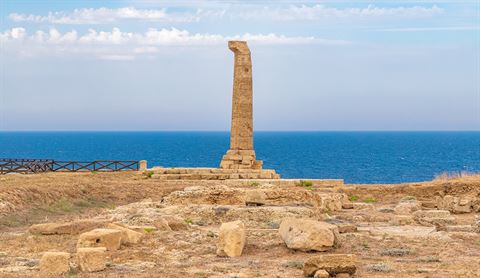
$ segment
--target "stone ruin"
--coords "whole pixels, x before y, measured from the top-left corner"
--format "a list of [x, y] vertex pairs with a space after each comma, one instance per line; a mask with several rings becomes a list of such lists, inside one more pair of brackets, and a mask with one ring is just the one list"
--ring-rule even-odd
[[230, 148], [224, 156], [219, 166], [224, 169], [261, 169], [263, 164], [261, 160], [256, 160], [255, 153], [253, 146], [253, 100], [252, 77], [252, 70], [251, 53], [245, 41], [229, 41], [228, 45], [230, 50], [234, 53], [234, 75], [233, 86], [232, 109], [232, 116], [230, 142]]
[[220, 164], [220, 168], [166, 168], [158, 167], [152, 168], [157, 178], [169, 180], [217, 180], [240, 179], [278, 179], [281, 177], [273, 170], [262, 169], [263, 163], [261, 160], [257, 160], [253, 146], [253, 100], [252, 77], [252, 66], [250, 49], [245, 41], [228, 41], [228, 48], [234, 53], [234, 70], [231, 125], [230, 144], [230, 148], [223, 157]]

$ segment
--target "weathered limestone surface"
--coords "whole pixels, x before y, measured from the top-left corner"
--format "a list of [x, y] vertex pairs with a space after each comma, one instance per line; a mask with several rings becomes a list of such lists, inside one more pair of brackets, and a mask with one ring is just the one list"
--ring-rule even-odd
[[42, 277], [56, 277], [68, 272], [70, 269], [69, 264], [70, 254], [65, 252], [45, 252], [40, 261], [40, 273]]
[[242, 221], [235, 221], [233, 222], [223, 223], [220, 228], [217, 250], [217, 255], [222, 256], [236, 257], [241, 256], [246, 240], [246, 233], [245, 226]]
[[104, 270], [106, 267], [106, 247], [97, 247], [95, 248], [78, 248], [77, 253], [77, 260], [81, 270], [88, 272], [94, 272]]
[[139, 243], [143, 236], [143, 234], [141, 233], [133, 230], [122, 226], [118, 224], [111, 223], [107, 225], [107, 228], [121, 231], [122, 233], [122, 238], [121, 240], [122, 244], [134, 244]]
[[79, 220], [70, 222], [62, 223], [45, 223], [32, 225], [29, 229], [29, 233], [35, 234], [50, 235], [57, 234], [61, 235], [62, 234], [78, 234], [92, 229], [99, 228], [105, 226], [105, 222], [96, 220], [91, 220], [88, 219], [84, 220]]
[[336, 274], [345, 273], [352, 275], [356, 272], [358, 261], [357, 257], [352, 254], [323, 254], [321, 255], [317, 255], [307, 260], [304, 265], [304, 275], [307, 277], [312, 277], [319, 270], [324, 270], [328, 272], [331, 276], [335, 277]]
[[336, 234], [338, 234], [338, 228], [334, 225], [323, 222], [307, 219], [286, 218], [280, 223], [279, 234], [286, 244], [288, 248], [303, 251], [309, 251], [313, 250], [318, 251], [326, 251], [332, 249], [336, 242]]
[[252, 70], [251, 53], [245, 41], [229, 41], [228, 45], [230, 50], [234, 52], [234, 75], [233, 86], [232, 109], [232, 118], [231, 129], [230, 148], [224, 156], [219, 167], [226, 169], [262, 169], [262, 161], [256, 160], [255, 153], [253, 147], [253, 100], [252, 77]]
[[81, 234], [78, 240], [77, 248], [88, 247], [104, 247], [109, 251], [113, 250], [117, 250], [120, 248], [123, 232], [115, 229], [94, 229], [94, 230]]

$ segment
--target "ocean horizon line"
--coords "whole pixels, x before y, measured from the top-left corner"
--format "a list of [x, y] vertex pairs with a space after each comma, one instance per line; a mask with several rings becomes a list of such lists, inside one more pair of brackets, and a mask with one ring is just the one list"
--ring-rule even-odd
[[[112, 130], [97, 130], [93, 129], [91, 130], [0, 130], [0, 133], [21, 133], [25, 132], [34, 133], [44, 133], [48, 132], [69, 133], [82, 133], [95, 132], [110, 133], [117, 132], [134, 133], [139, 132], [137, 133], [145, 132], [143, 133], [154, 132], [166, 132], [164, 133], [173, 132], [186, 132], [200, 132], [223, 133], [229, 133], [231, 130], [130, 130], [126, 129]], [[375, 132], [379, 133], [386, 132], [451, 132], [480, 132], [480, 130], [472, 130], [462, 129], [456, 130], [452, 129], [448, 130], [434, 129], [430, 130], [426, 129], [422, 130], [410, 129], [398, 129], [393, 130], [367, 129], [364, 130], [360, 129], [354, 129], [350, 130], [255, 130], [254, 133], [272, 132], [279, 133], [314, 133], [343, 132]]]

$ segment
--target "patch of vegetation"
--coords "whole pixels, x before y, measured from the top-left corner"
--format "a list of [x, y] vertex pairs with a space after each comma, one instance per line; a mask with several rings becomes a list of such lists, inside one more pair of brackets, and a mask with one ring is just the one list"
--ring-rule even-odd
[[362, 201], [365, 203], [376, 203], [377, 201], [375, 198], [371, 197], [368, 198]]
[[74, 200], [73, 203], [74, 206], [80, 208], [80, 210], [83, 208], [103, 208], [114, 209], [115, 207], [113, 204], [103, 200], [89, 199], [80, 199], [78, 200]]
[[400, 201], [402, 202], [415, 201], [417, 200], [416, 197], [412, 196], [404, 196]]
[[379, 263], [375, 264], [371, 264], [366, 266], [367, 271], [372, 272], [392, 272], [393, 270], [393, 268], [387, 264], [383, 263]]
[[313, 182], [310, 181], [300, 180], [298, 184], [296, 185], [302, 187], [306, 187], [308, 188], [313, 186]]
[[193, 224], [193, 220], [189, 218], [185, 219], [184, 218], [185, 223], [191, 225]]
[[369, 249], [370, 248], [368, 244], [369, 243], [363, 243], [361, 244], [364, 249]]
[[60, 199], [46, 207], [46, 210], [51, 213], [55, 213], [72, 212], [74, 208], [74, 204], [69, 200], [66, 198], [62, 198]]
[[358, 201], [359, 199], [359, 197], [355, 195], [352, 196], [348, 199], [351, 201]]
[[404, 256], [408, 255], [412, 253], [410, 249], [398, 248], [386, 248], [388, 249], [384, 249], [380, 254], [383, 256], [390, 256], [395, 257]]
[[15, 227], [36, 223], [43, 222], [46, 217], [75, 213], [81, 213], [89, 209], [102, 208], [106, 208], [110, 209], [115, 208], [113, 204], [107, 201], [101, 200], [97, 200], [92, 198], [86, 199], [69, 199], [64, 197], [50, 204], [33, 208], [29, 210], [16, 213], [12, 213], [6, 216], [0, 218], [0, 226]]
[[157, 229], [149, 227], [148, 227], [146, 227], [143, 229], [145, 233], [152, 233]]
[[147, 178], [151, 178], [154, 174], [154, 172], [150, 171], [145, 171], [144, 173], [146, 177]]
[[207, 233], [207, 236], [213, 238], [217, 237], [215, 233], [213, 231], [209, 230]]
[[303, 269], [304, 264], [302, 263], [304, 262], [298, 261], [289, 261], [285, 263], [282, 266], [286, 268], [290, 268]]
[[438, 256], [430, 255], [428, 256], [419, 257], [417, 260], [418, 262], [429, 263], [436, 262], [440, 262], [440, 258]]
[[252, 183], [251, 181], [248, 185], [252, 187], [257, 187], [261, 185], [257, 182], [255, 181], [254, 181]]

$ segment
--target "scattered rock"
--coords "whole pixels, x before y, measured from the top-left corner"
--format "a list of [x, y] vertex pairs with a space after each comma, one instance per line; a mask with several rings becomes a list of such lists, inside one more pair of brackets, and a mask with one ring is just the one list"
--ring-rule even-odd
[[398, 226], [409, 225], [411, 225], [415, 223], [415, 221], [413, 217], [409, 215], [396, 215], [390, 220], [390, 224]]
[[414, 212], [413, 216], [416, 222], [417, 222], [422, 225], [427, 226], [434, 226], [439, 227], [447, 225], [451, 225], [455, 224], [455, 217], [451, 216], [449, 211], [447, 210], [422, 210]]
[[111, 223], [107, 225], [107, 228], [121, 231], [122, 232], [122, 236], [121, 241], [123, 244], [134, 244], [139, 243], [143, 236], [143, 233], [138, 232], [125, 227], [118, 224]]
[[338, 232], [338, 228], [334, 225], [324, 222], [306, 219], [286, 218], [281, 221], [279, 232], [281, 237], [286, 244], [288, 248], [303, 251], [309, 251], [313, 250], [318, 251], [326, 251], [332, 249], [336, 240], [336, 236], [333, 231]]
[[33, 234], [51, 235], [56, 234], [68, 234], [72, 235], [79, 234], [83, 232], [97, 228], [104, 227], [106, 223], [104, 221], [92, 220], [78, 220], [70, 222], [62, 223], [45, 223], [32, 225], [29, 229], [29, 232]]
[[357, 203], [353, 203], [355, 211], [356, 210], [370, 210], [374, 209], [374, 205], [373, 204], [365, 203], [361, 203], [355, 202]]
[[394, 209], [390, 208], [382, 208], [378, 209], [379, 212], [384, 213], [394, 213], [395, 211]]
[[472, 212], [475, 201], [476, 201], [474, 197], [465, 196], [461, 197], [456, 197], [449, 195], [445, 195], [447, 196], [441, 197], [440, 196], [436, 198], [436, 205], [438, 209], [447, 210], [453, 213], [459, 214], [462, 213], [468, 213]]
[[106, 247], [97, 247], [95, 248], [77, 248], [77, 260], [81, 270], [88, 272], [94, 272], [104, 270], [106, 267]]
[[355, 225], [348, 223], [340, 223], [335, 225], [339, 228], [338, 229], [339, 233], [352, 233], [357, 231], [357, 227]]
[[236, 257], [241, 256], [244, 247], [246, 242], [246, 232], [244, 222], [240, 221], [231, 222], [223, 223], [220, 228], [219, 233], [217, 249], [217, 255], [220, 256]]
[[342, 209], [354, 209], [354, 207], [353, 203], [349, 202], [344, 203], [342, 205]]
[[163, 218], [159, 218], [153, 222], [153, 225], [160, 231], [172, 231], [172, 230], [169, 225], [167, 220]]
[[104, 247], [110, 251], [119, 249], [121, 244], [122, 236], [123, 232], [116, 229], [94, 229], [94, 230], [81, 234], [78, 240], [77, 244], [77, 248], [88, 247]]
[[[414, 238], [418, 238], [441, 239], [445, 235], [437, 232], [436, 227], [432, 227], [414, 226], [404, 225], [406, 226], [389, 226], [367, 227], [359, 227], [358, 230], [362, 232], [369, 232], [373, 236], [390, 236], [397, 237]], [[446, 235], [444, 239], [448, 239]]]
[[189, 229], [189, 225], [185, 222], [185, 220], [179, 217], [170, 215], [167, 215], [163, 217], [167, 222], [169, 227], [174, 231], [188, 230]]
[[409, 215], [414, 212], [420, 210], [421, 210], [421, 205], [415, 200], [405, 199], [407, 200], [402, 200], [394, 209], [395, 214], [402, 215]]
[[39, 260], [38, 259], [34, 259], [21, 257], [17, 257], [16, 259], [15, 257], [15, 265], [18, 266], [33, 267], [39, 264]]
[[314, 275], [314, 278], [329, 278], [330, 276], [328, 272], [322, 269], [318, 270], [317, 270]]
[[247, 190], [245, 196], [245, 204], [248, 206], [260, 206], [265, 205], [266, 199], [267, 198], [265, 193], [261, 190]]
[[317, 255], [308, 259], [304, 264], [303, 272], [306, 277], [311, 277], [319, 270], [323, 270], [328, 271], [329, 275], [334, 276], [341, 273], [347, 273], [353, 275], [357, 269], [357, 265], [358, 261], [356, 256], [352, 254], [324, 254], [320, 255]]
[[470, 225], [447, 225], [449, 226], [445, 226], [445, 231], [450, 232], [474, 232], [474, 227]]
[[432, 201], [422, 201], [421, 203], [422, 207], [426, 208], [433, 209], [437, 208], [436, 202]]
[[335, 276], [337, 278], [349, 278], [351, 277], [350, 274], [346, 273], [340, 273]]
[[47, 277], [54, 276], [58, 276], [68, 272], [70, 269], [69, 262], [70, 258], [70, 254], [65, 252], [45, 252], [40, 261], [40, 275]]

